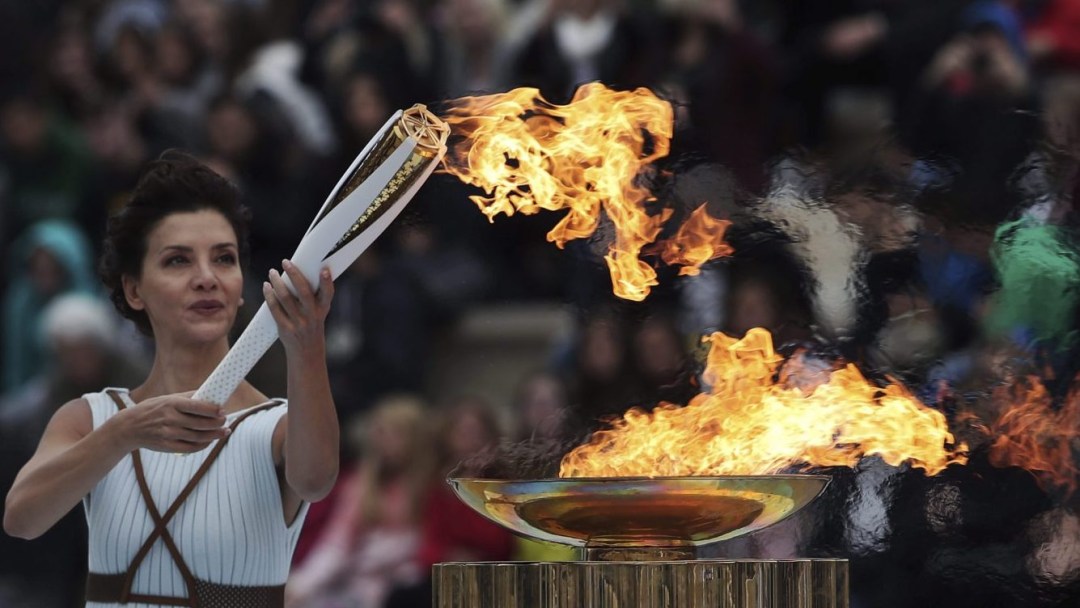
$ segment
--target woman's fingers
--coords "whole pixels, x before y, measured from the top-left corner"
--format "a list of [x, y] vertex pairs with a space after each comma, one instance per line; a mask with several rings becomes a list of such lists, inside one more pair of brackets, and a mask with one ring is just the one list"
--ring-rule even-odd
[[193, 416], [209, 418], [220, 418], [223, 424], [224, 418], [224, 412], [222, 407], [216, 404], [207, 401], [195, 400], [186, 398], [177, 402], [176, 406], [176, 410], [184, 414], [188, 414]]
[[175, 441], [181, 441], [191, 443], [197, 443], [206, 444], [216, 440], [221, 439], [228, 435], [227, 428], [220, 427], [212, 430], [198, 430], [187, 428], [177, 428], [171, 429], [169, 439]]
[[152, 398], [127, 411], [128, 428], [136, 435], [136, 443], [141, 447], [152, 450], [179, 453], [188, 453], [201, 450], [214, 442], [228, 437], [232, 430], [226, 426], [228, 421], [222, 407], [210, 402], [191, 399], [182, 395], [165, 395]]
[[285, 272], [292, 282], [296, 293], [296, 298], [301, 308], [305, 310], [313, 310], [315, 306], [316, 298], [310, 283], [300, 270], [289, 260], [282, 260], [282, 266]]
[[319, 290], [315, 297], [320, 314], [324, 319], [329, 310], [334, 293], [334, 282], [329, 268], [324, 267], [320, 272], [319, 277]]
[[215, 416], [211, 417], [192, 415], [182, 415], [179, 421], [179, 426], [183, 428], [199, 431], [211, 431], [219, 429], [223, 427], [226, 420], [224, 416]]
[[319, 273], [318, 282], [319, 287], [317, 292], [313, 289], [311, 284], [295, 264], [287, 260], [283, 260], [282, 265], [295, 290], [295, 296], [289, 289], [281, 275], [272, 269], [270, 276], [270, 285], [277, 303], [290, 319], [299, 320], [302, 315], [314, 315], [320, 318], [324, 318], [329, 308], [334, 292], [334, 283], [329, 268], [324, 267]]
[[269, 274], [270, 283], [278, 302], [290, 319], [299, 319], [300, 311], [299, 302], [289, 289], [281, 275], [276, 269], [272, 269]]
[[279, 324], [288, 322], [287, 314], [284, 310], [275, 293], [272, 286], [269, 281], [264, 281], [262, 288], [264, 297], [271, 313], [275, 319]]

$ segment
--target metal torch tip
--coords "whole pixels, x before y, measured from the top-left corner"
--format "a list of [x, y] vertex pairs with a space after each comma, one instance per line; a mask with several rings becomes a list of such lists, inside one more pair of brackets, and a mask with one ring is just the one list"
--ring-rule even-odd
[[416, 104], [404, 111], [398, 123], [407, 136], [412, 138], [417, 144], [419, 150], [423, 150], [433, 155], [440, 153], [445, 148], [450, 132], [450, 126], [428, 110], [424, 104]]

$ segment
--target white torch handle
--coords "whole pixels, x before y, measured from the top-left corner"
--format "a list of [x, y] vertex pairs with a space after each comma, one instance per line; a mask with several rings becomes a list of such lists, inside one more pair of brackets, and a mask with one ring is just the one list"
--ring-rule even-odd
[[243, 379], [279, 337], [276, 324], [267, 306], [264, 302], [239, 338], [202, 386], [196, 392], [192, 398], [207, 401], [223, 406]]

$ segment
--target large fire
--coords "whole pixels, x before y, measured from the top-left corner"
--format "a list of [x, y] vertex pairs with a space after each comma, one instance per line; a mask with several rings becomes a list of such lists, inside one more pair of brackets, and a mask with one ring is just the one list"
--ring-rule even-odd
[[988, 457], [991, 464], [998, 467], [1020, 467], [1032, 473], [1040, 486], [1047, 490], [1062, 489], [1068, 496], [1076, 491], [1080, 470], [1073, 452], [1080, 437], [1080, 391], [1074, 390], [1066, 397], [1059, 408], [1055, 408], [1052, 397], [1039, 378], [1033, 376], [1024, 380], [1003, 386], [994, 392], [992, 403], [1000, 412], [991, 422], [985, 423], [976, 422], [975, 426], [986, 436], [989, 443]]
[[[799, 357], [785, 361], [774, 351], [769, 332], [756, 328], [739, 340], [717, 333], [706, 339], [712, 344], [704, 379], [709, 389], [686, 405], [663, 404], [650, 413], [634, 408], [563, 458], [560, 477], [753, 475], [820, 466], [853, 466], [864, 456], [875, 455], [894, 466], [906, 463], [935, 475], [951, 464], [967, 462], [968, 446], [954, 439], [943, 414], [922, 404], [898, 383], [881, 386], [867, 380], [853, 364], [825, 370]], [[547, 235], [557, 245], [592, 236], [603, 224], [614, 232], [605, 258], [617, 297], [643, 301], [657, 282], [657, 271], [642, 256], [655, 255], [666, 264], [680, 266], [681, 275], [695, 275], [707, 261], [733, 253], [723, 237], [731, 222], [709, 216], [703, 203], [686, 217], [670, 239], [658, 240], [674, 211], [659, 205], [647, 185], [651, 165], [668, 154], [674, 125], [672, 107], [646, 89], [618, 92], [593, 83], [580, 88], [568, 106], [547, 103], [536, 89], [524, 88], [500, 94], [452, 100], [444, 117], [453, 130], [444, 170], [485, 193], [471, 197], [491, 222], [497, 215], [534, 214], [542, 210], [568, 212]], [[997, 394], [1003, 413], [988, 424], [969, 417], [968, 423], [983, 434], [991, 464], [1029, 469], [1044, 487], [1064, 487], [1072, 494], [1080, 474], [1072, 450], [1080, 435], [1080, 392], [1075, 393], [1057, 410], [1042, 384], [1034, 379]]]
[[908, 463], [935, 475], [950, 464], [967, 462], [967, 446], [956, 443], [943, 414], [922, 404], [897, 383], [881, 387], [867, 380], [852, 364], [832, 370], [803, 369], [804, 362], [795, 357], [780, 368], [783, 360], [774, 350], [769, 332], [753, 328], [740, 341], [717, 332], [706, 340], [712, 341], [704, 379], [710, 389], [683, 407], [664, 403], [650, 413], [633, 409], [564, 457], [559, 477], [750, 475], [775, 473], [792, 467], [827, 466], [854, 466], [863, 456], [876, 455], [893, 466]]
[[[453, 132], [444, 165], [447, 172], [485, 192], [471, 198], [492, 222], [498, 214], [534, 214], [541, 210], [569, 211], [549, 233], [547, 239], [562, 248], [570, 240], [589, 237], [600, 227], [603, 216], [613, 225], [614, 238], [605, 257], [616, 296], [641, 302], [658, 282], [655, 269], [640, 257], [646, 247], [656, 242], [666, 222], [674, 215], [670, 209], [654, 209], [655, 198], [641, 177], [651, 163], [668, 155], [673, 129], [672, 106], [646, 89], [616, 92], [596, 83], [580, 87], [569, 105], [559, 106], [545, 101], [536, 89], [522, 88], [499, 94], [454, 100], [444, 118]], [[682, 274], [695, 274], [702, 263], [731, 251], [722, 238], [729, 222], [708, 217], [704, 204], [693, 213], [670, 243], [660, 244], [661, 256], [666, 263], [683, 265]]]

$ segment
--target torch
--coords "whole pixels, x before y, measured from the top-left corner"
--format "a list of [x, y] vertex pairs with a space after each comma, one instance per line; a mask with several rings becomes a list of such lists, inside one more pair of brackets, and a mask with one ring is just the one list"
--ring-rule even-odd
[[[302, 239], [290, 260], [314, 286], [321, 267], [328, 267], [334, 280], [357, 259], [398, 215], [430, 175], [445, 154], [449, 127], [424, 106], [418, 104], [393, 115], [356, 158], [331, 192]], [[194, 398], [223, 405], [252, 368], [278, 338], [277, 327], [265, 302], [222, 361], [195, 394]], [[282, 275], [290, 290], [296, 291], [287, 277]]]

